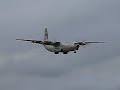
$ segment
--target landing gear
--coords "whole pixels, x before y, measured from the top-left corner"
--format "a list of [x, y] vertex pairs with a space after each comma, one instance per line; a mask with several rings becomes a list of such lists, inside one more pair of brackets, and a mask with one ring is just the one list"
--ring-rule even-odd
[[76, 51], [73, 52], [76, 53]]
[[63, 52], [63, 54], [68, 54], [68, 52]]
[[76, 50], [79, 50], [79, 48], [76, 48]]
[[54, 52], [55, 54], [59, 54], [59, 52]]

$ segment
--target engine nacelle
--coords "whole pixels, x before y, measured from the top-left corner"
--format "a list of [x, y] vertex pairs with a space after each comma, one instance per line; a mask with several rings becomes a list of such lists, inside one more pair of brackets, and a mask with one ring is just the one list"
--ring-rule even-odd
[[80, 45], [78, 44], [73, 44], [76, 46], [76, 50], [79, 50]]

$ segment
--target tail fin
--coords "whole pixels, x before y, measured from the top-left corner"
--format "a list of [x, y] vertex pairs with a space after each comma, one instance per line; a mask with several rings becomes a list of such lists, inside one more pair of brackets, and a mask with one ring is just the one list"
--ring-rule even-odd
[[44, 40], [48, 40], [48, 33], [47, 28], [45, 28], [44, 39]]

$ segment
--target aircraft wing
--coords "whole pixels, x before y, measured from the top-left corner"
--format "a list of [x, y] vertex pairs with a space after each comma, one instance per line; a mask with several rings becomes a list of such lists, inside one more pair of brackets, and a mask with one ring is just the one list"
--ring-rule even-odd
[[104, 42], [88, 42], [84, 41], [86, 42], [82, 41], [84, 42], [78, 42], [74, 44], [78, 44], [82, 46], [94, 43], [106, 43]]
[[56, 47], [60, 45], [60, 42], [55, 42], [49, 41], [45, 41], [33, 40], [29, 40], [21, 39], [17, 39], [15, 40], [26, 41], [39, 44], [48, 45], [56, 46]]
[[33, 40], [29, 40], [21, 39], [17, 39], [15, 40], [26, 41], [34, 43], [43, 44], [43, 41]]

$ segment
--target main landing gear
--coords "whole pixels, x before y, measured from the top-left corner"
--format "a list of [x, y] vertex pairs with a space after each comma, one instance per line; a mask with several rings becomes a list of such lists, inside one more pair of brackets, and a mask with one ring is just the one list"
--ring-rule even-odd
[[55, 54], [59, 54], [59, 52], [54, 52]]
[[76, 53], [76, 51], [73, 52]]
[[63, 54], [68, 54], [68, 52], [63, 52]]

